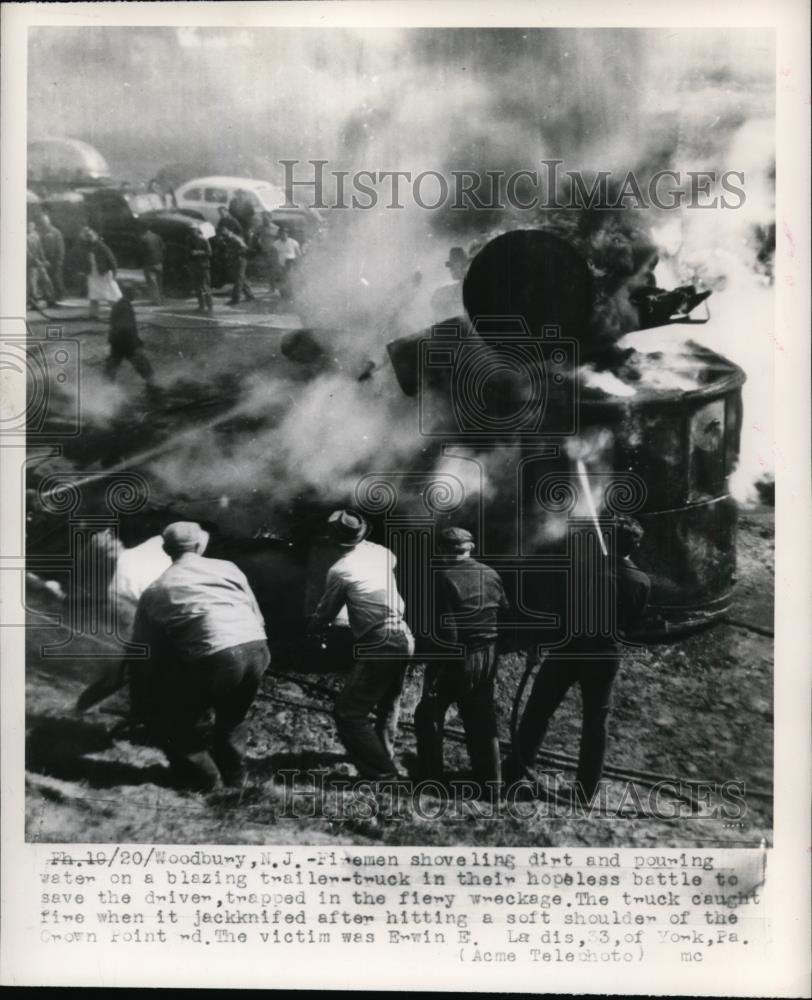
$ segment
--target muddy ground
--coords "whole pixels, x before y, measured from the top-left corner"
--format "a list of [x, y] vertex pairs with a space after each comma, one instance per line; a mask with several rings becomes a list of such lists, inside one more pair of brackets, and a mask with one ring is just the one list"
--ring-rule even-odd
[[[497, 814], [483, 803], [444, 804], [436, 790], [398, 800], [336, 790], [336, 783], [355, 774], [336, 738], [329, 710], [332, 691], [341, 686], [339, 675], [269, 674], [250, 716], [249, 780], [243, 788], [203, 795], [177, 792], [167, 785], [163, 754], [144, 743], [138, 732], [125, 729], [126, 698], [117, 695], [80, 718], [71, 709], [83, 686], [117, 656], [86, 638], [87, 656], [65, 661], [41, 656], [41, 646], [59, 641], [60, 627], [44, 629], [42, 613], [65, 614], [62, 598], [35, 585], [29, 588], [26, 679], [27, 736], [27, 838], [46, 842], [337, 843], [647, 846], [756, 845], [771, 840], [773, 735], [773, 582], [774, 511], [757, 505], [740, 511], [737, 599], [728, 621], [672, 643], [629, 650], [615, 688], [607, 765], [622, 772], [637, 771], [634, 782], [616, 772], [608, 781], [607, 810], [591, 817], [554, 803], [532, 803]], [[197, 377], [211, 378], [234, 348], [234, 339], [213, 340], [204, 322], [196, 329], [191, 301], [155, 311], [138, 308], [143, 320], [153, 324], [144, 338], [161, 378], [168, 380], [193, 358]], [[103, 324], [87, 324], [68, 308], [61, 315], [67, 333], [82, 343], [82, 366], [97, 379], [106, 349]], [[580, 708], [578, 694], [573, 690], [555, 718], [544, 750], [571, 758], [578, 750]], [[509, 741], [511, 708], [525, 664], [522, 656], [510, 655], [502, 661], [498, 696], [501, 737]], [[406, 771], [415, 744], [409, 724], [419, 694], [422, 666], [411, 667], [404, 697], [399, 749], [399, 764]], [[278, 355], [278, 339], [288, 323], [270, 307], [267, 327], [252, 357]], [[324, 795], [301, 783], [293, 791], [280, 777], [284, 770], [318, 768], [328, 778]], [[704, 794], [684, 782], [735, 782], [744, 783], [743, 799]], [[467, 761], [464, 746], [452, 733], [446, 744], [449, 772], [463, 778]], [[673, 778], [683, 797], [663, 792], [655, 802], [648, 793], [659, 777]], [[144, 391], [135, 373], [123, 370], [118, 390], [136, 396]], [[570, 762], [559, 757], [539, 764], [573, 778]], [[452, 709], [448, 729], [459, 731], [461, 723]], [[244, 314], [231, 312], [229, 322], [238, 325]], [[218, 303], [215, 319], [228, 311]], [[70, 465], [60, 459], [51, 470]], [[35, 329], [45, 323], [32, 316]]]

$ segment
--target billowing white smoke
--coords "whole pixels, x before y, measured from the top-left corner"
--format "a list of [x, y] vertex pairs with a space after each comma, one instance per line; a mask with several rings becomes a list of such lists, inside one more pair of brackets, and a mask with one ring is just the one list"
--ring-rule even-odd
[[[687, 209], [649, 218], [663, 251], [660, 276], [665, 287], [694, 278], [713, 285], [714, 338], [708, 345], [742, 365], [749, 376], [738, 493], [745, 496], [754, 480], [772, 468], [771, 412], [772, 292], [755, 270], [751, 226], [772, 221], [773, 43], [762, 32], [558, 30], [399, 30], [381, 31], [297, 30], [215, 31], [40, 29], [31, 36], [30, 133], [69, 132], [93, 142], [131, 181], [146, 180], [169, 161], [255, 171], [261, 162], [281, 180], [276, 160], [292, 158], [329, 160], [328, 170], [511, 170], [537, 167], [542, 158], [560, 158], [566, 170], [652, 173], [656, 169], [744, 170], [747, 202], [738, 210]], [[313, 248], [300, 301], [304, 323], [332, 330], [340, 365], [310, 383], [273, 373], [273, 400], [291, 397], [290, 410], [275, 427], [227, 447], [212, 429], [184, 439], [154, 469], [167, 482], [192, 482], [219, 495], [239, 489], [270, 489], [286, 498], [302, 488], [329, 498], [348, 491], [359, 471], [413, 459], [424, 445], [415, 430], [414, 404], [402, 398], [384, 356], [385, 341], [427, 323], [430, 292], [448, 280], [447, 251], [501, 225], [538, 223], [531, 213], [494, 214], [380, 208], [336, 210], [328, 215], [328, 238]], [[243, 405], [265, 406], [259, 384]], [[360, 384], [356, 377], [369, 362], [378, 369]]]
[[[734, 132], [725, 155], [727, 164], [745, 174], [746, 201], [737, 211], [686, 210], [668, 229], [653, 229], [662, 251], [658, 277], [665, 286], [690, 282], [715, 291], [708, 303], [712, 318], [704, 337], [701, 326], [692, 331], [694, 338], [738, 364], [748, 376], [743, 391], [744, 416], [739, 464], [730, 484], [733, 494], [740, 500], [753, 499], [755, 482], [774, 473], [773, 356], [780, 343], [775, 331], [775, 308], [772, 275], [759, 264], [754, 236], [759, 226], [766, 231], [774, 221], [774, 190], [770, 172], [774, 164], [774, 122], [770, 119], [752, 119]], [[696, 315], [704, 315], [701, 306]]]

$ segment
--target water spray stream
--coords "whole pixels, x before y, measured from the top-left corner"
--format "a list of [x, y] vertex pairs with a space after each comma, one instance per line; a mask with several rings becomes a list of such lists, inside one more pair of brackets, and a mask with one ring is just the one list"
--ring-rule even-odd
[[603, 556], [607, 557], [608, 553], [599, 524], [597, 511], [594, 503], [594, 499], [591, 492], [587, 470], [583, 459], [579, 458], [576, 461], [576, 468], [590, 516], [594, 524], [599, 543]]

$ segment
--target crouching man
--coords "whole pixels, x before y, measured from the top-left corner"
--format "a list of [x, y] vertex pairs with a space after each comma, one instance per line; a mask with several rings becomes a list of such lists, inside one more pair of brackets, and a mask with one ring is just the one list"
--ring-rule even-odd
[[[138, 603], [132, 641], [149, 645], [148, 660], [129, 660], [131, 691], [134, 713], [148, 724], [168, 759], [175, 784], [195, 790], [211, 790], [221, 781], [228, 785], [240, 785], [244, 779], [245, 720], [270, 659], [262, 615], [244, 573], [231, 562], [203, 557], [210, 536], [195, 522], [175, 522], [163, 531], [164, 549], [173, 562], [143, 593]], [[214, 708], [215, 722], [210, 742], [199, 725], [208, 710]]]
[[475, 543], [472, 534], [464, 528], [452, 527], [443, 530], [439, 536], [439, 548], [445, 564], [434, 577], [433, 636], [447, 648], [457, 645], [462, 650], [458, 658], [429, 661], [426, 666], [422, 696], [415, 713], [419, 779], [443, 779], [443, 741], [445, 717], [451, 704], [456, 703], [463, 724], [473, 775], [483, 794], [495, 794], [502, 776], [494, 699], [498, 657], [498, 615], [510, 608], [500, 576], [496, 571], [472, 558]]
[[414, 638], [403, 617], [404, 605], [395, 580], [396, 557], [389, 549], [365, 540], [369, 528], [365, 520], [353, 511], [341, 510], [333, 513], [328, 520], [328, 538], [336, 552], [337, 559], [327, 572], [325, 590], [311, 621], [311, 628], [315, 630], [331, 623], [345, 605], [355, 643], [355, 664], [335, 704], [335, 718], [339, 736], [362, 777], [385, 782], [399, 777], [393, 757], [402, 689], [408, 661], [414, 650]]

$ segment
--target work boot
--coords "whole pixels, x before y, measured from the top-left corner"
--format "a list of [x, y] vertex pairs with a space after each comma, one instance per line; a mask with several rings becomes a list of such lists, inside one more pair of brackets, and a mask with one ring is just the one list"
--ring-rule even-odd
[[238, 787], [242, 787], [245, 782], [247, 777], [247, 773], [244, 766], [240, 766], [235, 768], [220, 768], [220, 775], [224, 786], [233, 788]]
[[198, 792], [211, 792], [220, 786], [220, 775], [209, 753], [205, 751], [201, 751], [169, 759], [169, 777], [171, 785], [177, 789]]

